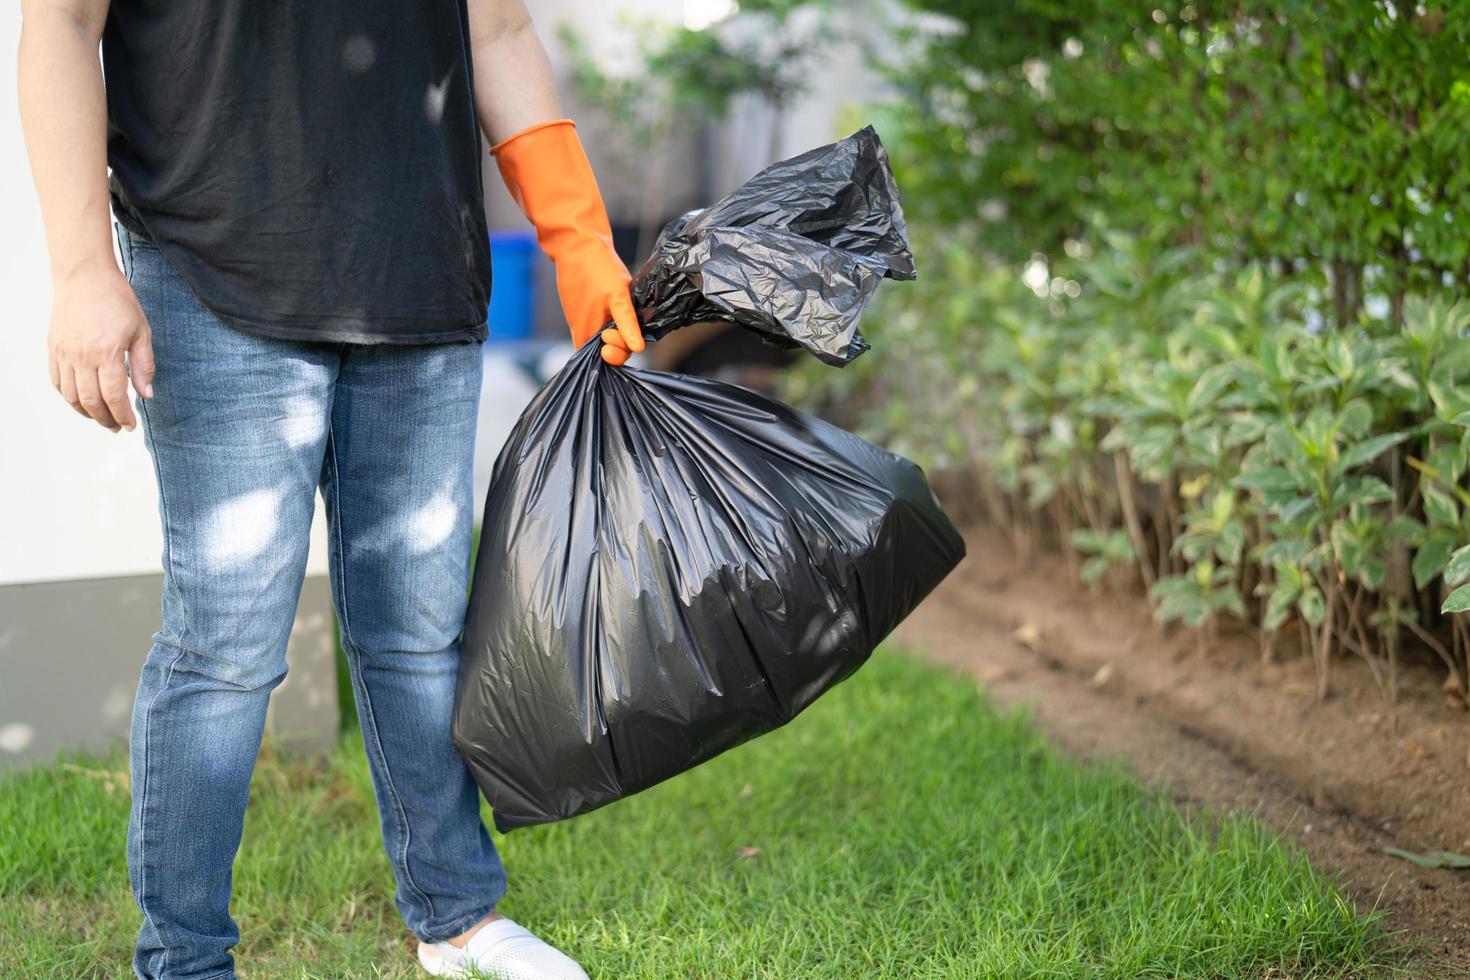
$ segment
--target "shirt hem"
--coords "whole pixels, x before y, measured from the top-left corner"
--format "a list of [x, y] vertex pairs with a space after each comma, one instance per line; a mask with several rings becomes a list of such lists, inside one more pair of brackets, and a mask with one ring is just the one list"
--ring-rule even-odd
[[248, 332], [277, 339], [370, 345], [393, 345], [404, 346], [459, 342], [484, 342], [488, 337], [488, 324], [484, 323], [442, 331], [395, 333], [327, 327], [295, 327], [249, 320], [215, 310], [210, 311], [229, 325]]
[[[160, 249], [177, 275], [184, 279], [199, 302], [213, 315], [229, 326], [257, 335], [283, 340], [399, 346], [483, 342], [489, 338], [488, 319], [478, 323], [443, 330], [396, 332], [351, 327], [293, 326], [251, 319], [222, 311], [167, 257], [167, 249]], [[154, 248], [160, 248], [135, 211], [115, 192], [112, 197], [114, 216], [127, 232]]]

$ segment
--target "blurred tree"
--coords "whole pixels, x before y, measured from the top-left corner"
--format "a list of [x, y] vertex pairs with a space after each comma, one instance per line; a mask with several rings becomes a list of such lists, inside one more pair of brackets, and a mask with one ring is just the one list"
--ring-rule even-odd
[[627, 172], [641, 178], [639, 255], [648, 253], [663, 216], [666, 154], [648, 155], [648, 147], [659, 146], [676, 127], [697, 128], [728, 117], [733, 100], [746, 94], [759, 98], [770, 110], [768, 155], [774, 160], [783, 155], [780, 135], [790, 101], [801, 93], [813, 62], [833, 35], [827, 18], [831, 0], [741, 0], [726, 19], [698, 28], [651, 21], [630, 22], [637, 50], [633, 69], [622, 74], [607, 71], [572, 23], [559, 24], [558, 35], [572, 58], [574, 82], [578, 96], [588, 104], [600, 107], [615, 122], [621, 145], [615, 149], [627, 165]]
[[901, 30], [904, 46], [888, 68], [910, 99], [896, 111], [904, 135], [894, 154], [907, 201], [918, 218], [977, 223], [981, 244], [1009, 260], [1025, 261], [1035, 252], [1059, 258], [1069, 243], [1086, 243], [1105, 227], [1120, 228], [1160, 245], [1197, 245], [1204, 260], [1266, 261], [1286, 275], [1324, 276], [1338, 323], [1352, 322], [1367, 295], [1383, 296], [1397, 322], [1407, 293], [1444, 290], [1456, 295], [1470, 294], [1470, 131], [1470, 5], [1461, 0], [1412, 4], [1378, 0], [997, 0], [904, 0], [917, 21]]

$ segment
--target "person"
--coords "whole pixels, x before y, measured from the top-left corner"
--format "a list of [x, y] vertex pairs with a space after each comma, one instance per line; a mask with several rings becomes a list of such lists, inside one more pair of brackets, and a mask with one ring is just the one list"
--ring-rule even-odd
[[602, 336], [602, 357], [617, 365], [644, 346], [604, 206], [575, 129], [559, 108], [545, 52], [522, 0], [391, 0], [370, 4], [236, 0], [22, 0], [20, 95], [23, 126], [43, 215], [55, 292], [48, 343], [51, 384], [77, 412], [116, 433], [142, 427], [157, 479], [163, 538], [162, 624], [143, 663], [131, 725], [132, 800], [127, 845], [130, 884], [142, 917], [132, 968], [144, 980], [214, 980], [234, 976], [231, 878], [270, 691], [283, 680], [318, 486], [327, 509], [331, 585], [400, 909], [425, 968], [435, 976], [586, 977], [572, 959], [497, 912], [508, 878], [479, 814], [477, 789], [451, 742], [450, 722], [472, 538], [471, 466], [491, 270], [481, 184], [485, 144], [555, 265], [559, 292], [575, 343]]

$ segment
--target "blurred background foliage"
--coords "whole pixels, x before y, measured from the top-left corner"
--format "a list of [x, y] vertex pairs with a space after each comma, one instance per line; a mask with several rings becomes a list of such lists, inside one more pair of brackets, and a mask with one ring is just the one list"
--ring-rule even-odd
[[915, 55], [889, 67], [907, 97], [897, 111], [904, 128], [901, 176], [916, 218], [972, 223], [977, 242], [1010, 261], [1063, 254], [1068, 241], [1093, 241], [1100, 226], [1123, 228], [1156, 247], [1198, 246], [1211, 261], [1268, 263], [1280, 275], [1326, 280], [1338, 324], [1351, 324], [1368, 293], [1380, 294], [1398, 306], [1406, 292], [1430, 290], [1462, 295], [1470, 284], [1470, 178], [1462, 164], [1470, 147], [1470, 19], [1463, 4], [1398, 4], [1381, 0], [1130, 2], [1126, 0], [1018, 0], [980, 4], [959, 0], [910, 0], [925, 26], [904, 30]]
[[647, 256], [667, 215], [668, 148], [670, 135], [700, 131], [729, 118], [734, 102], [743, 97], [754, 98], [767, 109], [766, 159], [774, 161], [789, 155], [782, 136], [791, 102], [806, 91], [806, 80], [819, 69], [823, 50], [839, 32], [833, 25], [830, 0], [743, 0], [715, 30], [653, 19], [625, 18], [624, 28], [632, 38], [634, 54], [631, 70], [610, 71], [599, 56], [605, 39], [585, 36], [576, 23], [557, 24], [557, 35], [571, 62], [571, 81], [578, 102], [598, 107], [614, 124], [611, 150], [622, 172], [637, 175], [640, 191], [638, 240], [634, 255]]

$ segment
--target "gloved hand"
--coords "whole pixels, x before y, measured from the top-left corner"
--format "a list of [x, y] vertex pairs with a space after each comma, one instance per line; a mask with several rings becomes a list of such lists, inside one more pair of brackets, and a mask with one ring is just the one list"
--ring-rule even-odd
[[535, 227], [539, 245], [556, 266], [558, 291], [574, 342], [579, 347], [601, 331], [604, 344], [601, 355], [609, 364], [624, 364], [631, 351], [642, 351], [644, 342], [629, 292], [630, 273], [614, 251], [609, 220], [592, 170], [571, 120], [563, 119], [534, 125], [496, 144], [491, 151], [510, 194]]

